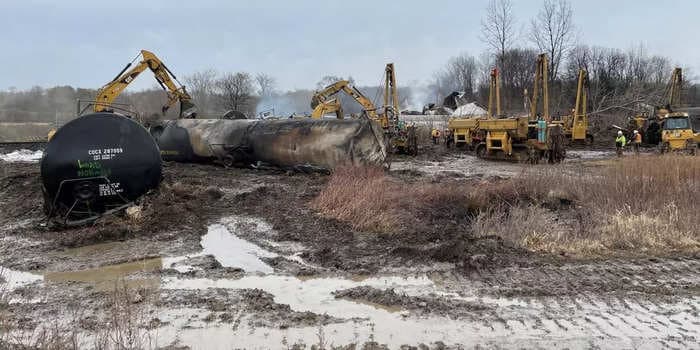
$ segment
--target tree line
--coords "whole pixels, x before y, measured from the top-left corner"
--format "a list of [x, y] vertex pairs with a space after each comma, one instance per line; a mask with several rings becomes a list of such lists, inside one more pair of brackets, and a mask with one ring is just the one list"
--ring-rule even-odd
[[[531, 88], [537, 55], [543, 52], [549, 56], [550, 111], [554, 114], [567, 114], [574, 102], [579, 68], [588, 71], [589, 112], [594, 115], [601, 114], [622, 116], [637, 112], [640, 104], [659, 104], [674, 65], [669, 57], [649, 54], [642, 45], [627, 50], [588, 45], [579, 41], [570, 0], [544, 0], [536, 16], [526, 21], [516, 18], [511, 0], [491, 0], [481, 21], [480, 38], [488, 49], [477, 55], [462, 53], [446, 60], [424, 86], [401, 86], [399, 91], [402, 107], [420, 110], [423, 104], [433, 103], [440, 104], [443, 98], [455, 91], [463, 92], [467, 100], [473, 100], [485, 105], [488, 99], [489, 75], [493, 67], [500, 71], [502, 105], [505, 112], [510, 115], [524, 112], [523, 90]], [[273, 115], [287, 116], [293, 113], [308, 113], [312, 110], [309, 104], [314, 91], [343, 78], [338, 76], [324, 76], [311, 88], [280, 92], [275, 77], [265, 73], [203, 71], [185, 76], [184, 83], [203, 117], [217, 117], [229, 110], [241, 111], [249, 117]], [[49, 88], [35, 87], [28, 90], [9, 89], [0, 93], [0, 121], [40, 121], [71, 119], [78, 111], [76, 100], [93, 100], [97, 90], [61, 86]], [[158, 86], [142, 91], [126, 91], [115, 101], [128, 105], [141, 116], [148, 117], [160, 113], [166, 94]], [[700, 94], [696, 83], [688, 83], [683, 87], [682, 101], [688, 105], [700, 105]], [[382, 86], [359, 86], [359, 90], [381, 107]], [[359, 113], [361, 107], [348, 96], [339, 94], [345, 113]], [[177, 117], [177, 110], [171, 110], [165, 117], [172, 118]], [[345, 79], [355, 82], [350, 76]]]
[[[477, 56], [465, 53], [448, 59], [442, 68], [435, 73], [429, 85], [430, 91], [436, 102], [453, 91], [462, 91], [473, 100], [486, 104], [488, 100], [489, 77], [492, 69], [498, 68], [500, 75], [502, 105], [508, 115], [524, 112], [524, 90], [532, 87], [537, 54], [546, 53], [550, 61], [548, 75], [549, 81], [550, 109], [553, 113], [567, 114], [574, 104], [579, 69], [586, 69], [588, 76], [588, 97], [589, 113], [621, 116], [639, 112], [639, 106], [645, 104], [654, 105], [662, 103], [661, 99], [675, 64], [668, 57], [648, 54], [643, 45], [625, 50], [588, 45], [578, 40], [571, 3], [567, 0], [544, 0], [537, 16], [522, 24], [514, 13], [512, 0], [491, 0], [482, 19], [480, 38], [489, 49]], [[681, 98], [684, 104], [693, 106], [699, 104], [698, 85], [686, 79]], [[686, 77], [690, 76], [685, 68]]]

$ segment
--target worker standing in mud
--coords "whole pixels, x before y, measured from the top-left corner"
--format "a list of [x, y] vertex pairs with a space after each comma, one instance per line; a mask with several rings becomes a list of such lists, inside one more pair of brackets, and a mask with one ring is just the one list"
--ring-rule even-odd
[[639, 154], [642, 141], [642, 135], [637, 131], [639, 130], [634, 130], [633, 133], [633, 141], [632, 143], [635, 154]]
[[454, 137], [453, 139], [452, 131], [448, 128], [444, 129], [445, 147], [449, 149], [454, 142]]
[[615, 140], [616, 147], [616, 151], [618, 156], [622, 156], [623, 154], [623, 149], [626, 143], [626, 139], [622, 131], [618, 131], [617, 136]]
[[433, 128], [431, 132], [431, 136], [432, 138], [433, 144], [438, 144], [439, 140], [440, 134], [439, 130], [437, 128]]

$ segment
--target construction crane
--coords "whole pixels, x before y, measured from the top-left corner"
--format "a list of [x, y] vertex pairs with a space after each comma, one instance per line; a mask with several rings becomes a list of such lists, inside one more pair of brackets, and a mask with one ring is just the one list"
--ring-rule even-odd
[[[140, 74], [148, 68], [154, 73], [156, 80], [163, 90], [167, 92], [168, 101], [162, 108], [163, 115], [172, 106], [179, 101], [181, 109], [179, 116], [182, 118], [195, 118], [197, 111], [191, 97], [187, 92], [184, 86], [178, 81], [176, 77], [160, 59], [156, 55], [149, 51], [145, 50], [141, 50], [140, 54], [120, 71], [115, 78], [98, 90], [93, 106], [94, 112], [99, 112], [108, 111], [113, 109], [112, 105], [115, 100], [132, 81]], [[130, 69], [139, 56], [141, 57], [141, 61]]]
[[[533, 83], [532, 96], [529, 102], [530, 111], [529, 116], [529, 121], [534, 121], [539, 119], [543, 119], [550, 122], [549, 107], [548, 82], [548, 65], [549, 63], [546, 54], [540, 54], [537, 59], [534, 82]], [[539, 107], [538, 105], [540, 93], [542, 96], [542, 113], [538, 113]]]
[[407, 125], [399, 120], [400, 110], [398, 88], [396, 81], [396, 75], [393, 63], [388, 63], [385, 68], [384, 99], [384, 112], [379, 116], [379, 122], [389, 136], [392, 149], [398, 153], [403, 153], [416, 156], [418, 151], [416, 128], [412, 125]]
[[[485, 133], [485, 140], [476, 145], [476, 153], [479, 158], [525, 161], [536, 163], [543, 158], [552, 163], [559, 163], [565, 158], [564, 137], [562, 126], [556, 123], [551, 123], [548, 105], [549, 100], [548, 89], [548, 62], [546, 54], [540, 54], [537, 60], [531, 100], [529, 100], [530, 110], [528, 116], [515, 118], [487, 119], [479, 120], [477, 126], [480, 133]], [[542, 106], [540, 112], [540, 101]]]
[[[489, 97], [488, 110], [488, 117], [491, 119], [499, 118], [502, 114], [501, 114], [500, 91], [500, 83], [499, 74], [498, 70], [495, 68], [491, 70], [490, 77]], [[494, 108], [496, 113], [494, 116]]]
[[681, 100], [681, 93], [683, 82], [682, 68], [676, 67], [673, 71], [670, 80], [665, 89], [661, 102], [657, 104], [655, 111], [656, 117], [663, 118], [667, 114], [673, 112], [674, 109], [680, 106]]
[[452, 118], [448, 119], [448, 129], [450, 130], [453, 141], [456, 146], [463, 146], [470, 147], [483, 141], [484, 134], [479, 132], [479, 121], [483, 119], [496, 119], [502, 117], [500, 98], [500, 82], [498, 69], [491, 69], [490, 78], [489, 94], [488, 103], [488, 109], [486, 117], [482, 116], [478, 116], [466, 118], [462, 117]]
[[560, 121], [553, 122], [556, 123], [561, 124], [564, 130], [564, 133], [570, 143], [582, 143], [590, 146], [593, 142], [593, 136], [588, 131], [589, 127], [587, 111], [587, 92], [588, 84], [587, 71], [584, 69], [579, 69], [577, 84], [577, 91], [575, 103], [570, 115], [563, 116]]

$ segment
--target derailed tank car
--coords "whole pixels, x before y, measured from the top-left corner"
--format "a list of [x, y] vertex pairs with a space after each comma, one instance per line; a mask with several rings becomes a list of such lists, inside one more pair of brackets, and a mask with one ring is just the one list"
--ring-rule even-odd
[[159, 146], [163, 160], [183, 162], [220, 162], [227, 166], [249, 166], [263, 163], [282, 168], [330, 170], [340, 165], [349, 164], [358, 165], [362, 164], [383, 165], [386, 159], [386, 138], [379, 125], [369, 120], [322, 120], [300, 119], [268, 120], [203, 120], [181, 119], [166, 122], [150, 129]]
[[67, 225], [87, 223], [106, 213], [124, 208], [151, 189], [157, 188], [161, 180], [161, 160], [158, 147], [146, 129], [134, 121], [118, 114], [110, 113], [94, 113], [72, 120], [57, 131], [47, 146], [41, 161], [41, 171], [46, 213], [49, 217]]

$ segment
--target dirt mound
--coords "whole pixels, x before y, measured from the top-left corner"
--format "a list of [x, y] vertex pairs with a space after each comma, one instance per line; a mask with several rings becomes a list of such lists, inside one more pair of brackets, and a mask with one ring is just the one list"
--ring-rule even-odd
[[422, 315], [433, 315], [446, 316], [455, 319], [471, 317], [492, 309], [483, 303], [473, 303], [465, 301], [444, 298], [433, 294], [426, 296], [411, 296], [396, 293], [394, 289], [390, 289], [382, 290], [367, 286], [361, 286], [354, 288], [336, 291], [333, 293], [336, 298], [343, 298], [353, 300], [359, 300], [376, 304], [388, 307], [398, 307]]

